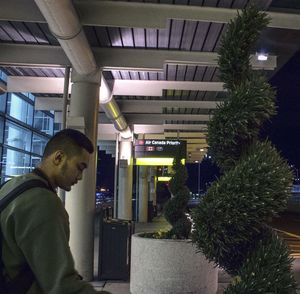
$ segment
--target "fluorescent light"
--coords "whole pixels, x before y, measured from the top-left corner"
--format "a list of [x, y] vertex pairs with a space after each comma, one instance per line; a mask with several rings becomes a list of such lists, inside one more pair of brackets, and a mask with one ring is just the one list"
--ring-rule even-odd
[[113, 96], [110, 89], [109, 89], [108, 85], [106, 81], [102, 75], [101, 80], [100, 90], [99, 92], [100, 104], [105, 104], [109, 102], [112, 98]]
[[256, 53], [257, 60], [262, 61], [264, 61], [268, 60], [268, 54], [266, 53]]
[[[145, 158], [136, 158], [136, 165], [149, 166], [172, 166], [174, 158], [153, 158], [147, 157]], [[185, 164], [185, 159], [182, 159], [181, 162], [183, 164]]]
[[127, 139], [132, 137], [132, 132], [128, 126], [126, 129], [120, 132], [121, 137], [125, 138]]
[[167, 176], [163, 176], [165, 177], [161, 176], [157, 178], [157, 181], [166, 182], [170, 181], [171, 177]]

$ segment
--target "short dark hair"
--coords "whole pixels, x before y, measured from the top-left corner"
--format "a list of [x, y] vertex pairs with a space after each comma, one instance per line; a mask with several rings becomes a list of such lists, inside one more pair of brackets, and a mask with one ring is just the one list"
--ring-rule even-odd
[[82, 148], [89, 152], [90, 154], [94, 152], [93, 144], [87, 136], [79, 131], [74, 129], [64, 129], [53, 136], [48, 142], [45, 147], [43, 155], [43, 159], [47, 157], [53, 153], [58, 150], [63, 150], [69, 157], [79, 154], [82, 150]]

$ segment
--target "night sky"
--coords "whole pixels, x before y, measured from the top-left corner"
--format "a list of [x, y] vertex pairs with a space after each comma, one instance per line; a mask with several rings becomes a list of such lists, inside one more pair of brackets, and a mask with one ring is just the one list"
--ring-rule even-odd
[[277, 90], [277, 99], [278, 113], [270, 122], [266, 124], [262, 133], [263, 136], [267, 136], [273, 143], [281, 153], [283, 157], [289, 161], [289, 163], [295, 165], [299, 170], [300, 166], [300, 159], [299, 155], [300, 149], [300, 77], [300, 50], [270, 81], [271, 85]]
[[[261, 138], [269, 138], [285, 159], [299, 169], [300, 167], [300, 158], [299, 154], [300, 150], [300, 51], [268, 82], [277, 90], [276, 101], [278, 114], [265, 124], [261, 132]], [[106, 155], [103, 151], [99, 151], [98, 159], [97, 185], [103, 187], [113, 190], [114, 182], [114, 159], [110, 155]], [[201, 162], [200, 175], [200, 189], [205, 190], [207, 184], [215, 180], [219, 175], [218, 168], [214, 165], [210, 159], [206, 158]], [[189, 176], [187, 183], [190, 191], [197, 192], [198, 188], [198, 164], [187, 164]]]

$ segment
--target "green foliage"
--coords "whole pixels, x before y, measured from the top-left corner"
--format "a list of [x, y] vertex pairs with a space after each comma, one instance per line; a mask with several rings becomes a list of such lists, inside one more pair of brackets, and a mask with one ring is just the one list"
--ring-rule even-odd
[[219, 50], [219, 54], [220, 56], [218, 61], [220, 70], [220, 78], [225, 84], [225, 88], [234, 91], [235, 87], [241, 83], [249, 79], [249, 73], [251, 73], [251, 67], [249, 61], [250, 52], [252, 47], [259, 37], [261, 30], [267, 25], [270, 20], [265, 13], [262, 12], [258, 13], [257, 8], [251, 7], [242, 11], [244, 12], [238, 15], [235, 19], [230, 21], [228, 25], [228, 29], [226, 35], [224, 35], [221, 41], [221, 46]]
[[167, 221], [172, 225], [172, 229], [166, 234], [166, 237], [169, 238], [185, 239], [189, 237], [191, 229], [191, 222], [187, 218], [185, 214], [186, 208], [188, 202], [189, 196], [189, 190], [185, 184], [186, 180], [188, 176], [186, 167], [181, 163], [179, 153], [174, 160], [173, 165], [173, 172], [174, 172], [170, 181], [169, 187], [172, 197], [166, 204], [164, 210], [164, 214]]
[[200, 251], [204, 253], [208, 259], [222, 267], [229, 273], [237, 276], [231, 286], [226, 290], [227, 294], [285, 293], [294, 294], [296, 289], [295, 282], [291, 274], [291, 260], [288, 250], [282, 241], [265, 224], [268, 218], [275, 216], [286, 207], [292, 183], [292, 174], [287, 164], [268, 141], [259, 142], [259, 130], [263, 123], [276, 113], [273, 90], [261, 75], [253, 73], [249, 62], [251, 48], [259, 36], [260, 31], [264, 28], [269, 21], [265, 13], [259, 12], [255, 7], [250, 7], [229, 24], [227, 33], [222, 40], [219, 62], [221, 77], [228, 91], [228, 99], [216, 111], [214, 116], [209, 124], [208, 133], [208, 140], [211, 152], [216, 162], [225, 173], [218, 181], [214, 182], [200, 204], [192, 213], [194, 224], [192, 239]]
[[208, 142], [212, 156], [216, 162], [223, 170], [227, 170], [235, 165], [237, 161], [250, 143], [257, 139], [261, 125], [275, 113], [274, 94], [273, 90], [263, 77], [253, 73], [250, 80], [243, 81], [237, 86], [233, 92], [229, 91], [229, 100], [220, 105], [216, 111], [213, 120], [211, 120], [208, 126]]
[[290, 188], [292, 175], [286, 162], [282, 159], [274, 148], [267, 142], [260, 143], [258, 142], [251, 146], [246, 155], [228, 172], [211, 186], [200, 205], [193, 212], [192, 217], [194, 221], [194, 225], [193, 240], [207, 257], [212, 260], [232, 274], [236, 274], [237, 270], [247, 257], [249, 250], [255, 246], [255, 240], [260, 239], [261, 226], [268, 218], [276, 215], [286, 207], [287, 199], [290, 194]]
[[290, 253], [285, 243], [272, 231], [268, 231], [262, 240], [260, 240], [255, 249], [250, 256], [245, 262], [239, 271], [238, 275], [232, 284], [226, 289], [225, 294], [239, 294], [243, 293], [252, 294], [278, 293], [283, 294], [296, 294], [296, 282], [290, 271], [290, 266], [292, 261], [289, 255]]

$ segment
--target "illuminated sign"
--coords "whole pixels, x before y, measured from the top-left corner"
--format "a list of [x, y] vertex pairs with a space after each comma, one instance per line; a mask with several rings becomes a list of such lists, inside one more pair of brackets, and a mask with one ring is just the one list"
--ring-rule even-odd
[[[172, 166], [174, 158], [165, 158], [161, 157], [157, 158], [153, 157], [144, 157], [140, 158], [136, 158], [136, 165], [149, 166]], [[185, 165], [185, 160], [184, 158], [180, 160], [182, 164]]]
[[178, 153], [182, 156], [180, 157], [186, 159], [186, 141], [172, 140], [164, 140], [148, 139], [143, 140], [137, 140], [135, 143], [134, 150], [135, 158], [172, 158], [172, 160]]

